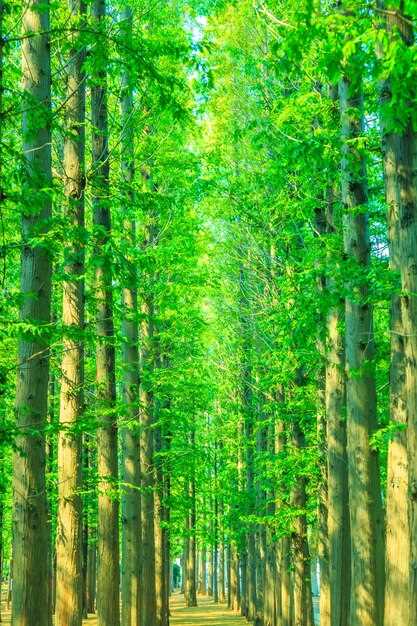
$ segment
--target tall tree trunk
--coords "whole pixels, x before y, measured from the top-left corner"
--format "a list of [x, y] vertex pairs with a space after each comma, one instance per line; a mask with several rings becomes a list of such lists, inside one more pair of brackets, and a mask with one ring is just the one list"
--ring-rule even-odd
[[[141, 548], [141, 514], [140, 479], [139, 392], [138, 310], [137, 281], [135, 261], [132, 257], [136, 244], [136, 224], [133, 218], [126, 217], [124, 221], [124, 231], [128, 248], [126, 263], [127, 269], [127, 279], [122, 291], [123, 309], [122, 331], [123, 335], [123, 394], [127, 423], [121, 431], [122, 455], [122, 472], [124, 488], [122, 494], [122, 543], [121, 588], [122, 622], [123, 626], [139, 626], [139, 583]], [[135, 176], [133, 114], [133, 97], [131, 83], [131, 78], [127, 69], [123, 76], [121, 99], [121, 120], [122, 124], [121, 149], [121, 165], [124, 196], [128, 213], [132, 214], [135, 202], [133, 187]], [[122, 11], [120, 28], [127, 46], [132, 38], [132, 9], [128, 6]]]
[[203, 545], [200, 552], [199, 569], [199, 582], [198, 593], [201, 595], [207, 595], [207, 549], [206, 545]]
[[222, 604], [226, 602], [226, 592], [225, 569], [226, 563], [225, 554], [225, 550], [224, 537], [219, 545], [219, 581], [218, 585], [219, 589], [219, 600]]
[[[38, 334], [50, 323], [51, 285], [52, 262], [46, 243], [51, 215], [51, 91], [49, 0], [28, 0], [23, 8], [22, 23], [23, 125], [23, 152], [25, 169], [22, 192], [29, 209], [22, 210], [21, 296], [20, 321], [37, 326], [32, 334], [28, 333], [19, 341], [16, 398], [16, 413], [18, 434], [13, 461], [14, 474], [13, 479], [14, 518], [13, 543], [14, 577], [13, 581], [12, 626], [49, 626], [48, 580], [49, 537], [45, 476], [45, 431], [48, 407], [49, 353], [48, 340], [44, 333]], [[41, 239], [42, 245], [36, 244]]]
[[185, 569], [186, 573], [185, 584], [185, 592], [186, 606], [191, 607], [197, 606], [196, 581], [196, 505], [195, 482], [193, 478], [190, 482], [190, 509], [187, 513], [187, 531], [188, 531]]
[[231, 608], [235, 613], [239, 613], [241, 600], [240, 599], [240, 581], [239, 560], [237, 548], [234, 541], [231, 545], [231, 558], [230, 579], [229, 583], [230, 587], [231, 603]]
[[[64, 142], [64, 168], [66, 201], [65, 216], [70, 229], [70, 238], [65, 249], [65, 281], [63, 285], [63, 325], [69, 331], [63, 342], [63, 348], [60, 399], [60, 430], [58, 442], [58, 522], [56, 548], [57, 577], [56, 598], [56, 623], [71, 626], [81, 626], [83, 610], [82, 549], [82, 502], [80, 493], [82, 481], [82, 441], [80, 425], [84, 407], [83, 389], [84, 385], [84, 350], [82, 334], [84, 330], [84, 266], [85, 257], [83, 241], [84, 229], [85, 141], [85, 77], [83, 69], [84, 51], [80, 46], [79, 36], [74, 33], [69, 52], [66, 111], [66, 134]], [[79, 0], [69, 0], [70, 19], [76, 23], [83, 18], [85, 11], [84, 3]]]
[[[413, 444], [412, 430], [415, 426], [415, 416], [408, 412], [416, 409], [414, 395], [417, 385], [414, 362], [411, 368], [409, 358], [416, 353], [410, 342], [411, 337], [408, 333], [413, 324], [415, 334], [416, 317], [413, 322], [410, 313], [417, 310], [409, 306], [408, 297], [403, 298], [398, 294], [401, 286], [397, 285], [391, 304], [390, 418], [399, 427], [390, 442], [388, 452], [386, 510], [386, 537], [384, 626], [403, 624], [410, 626], [417, 621], [417, 602], [412, 596], [417, 590], [414, 571], [417, 560], [417, 549], [413, 548], [414, 559], [410, 553], [409, 471], [411, 478], [415, 462], [414, 449], [410, 468], [407, 456], [407, 431], [411, 434], [409, 443]], [[389, 79], [382, 84], [381, 96], [382, 111], [381, 118], [386, 198], [388, 209], [388, 231], [390, 268], [395, 274], [401, 271], [405, 281], [409, 280], [408, 256], [409, 248], [403, 244], [415, 245], [415, 239], [401, 239], [402, 230], [413, 229], [409, 214], [416, 215], [416, 182], [413, 176], [413, 159], [416, 137], [409, 118], [402, 134], [394, 131], [391, 120], [385, 118], [384, 109], [392, 100], [391, 83]], [[388, 41], [392, 44], [398, 37], [404, 47], [413, 44], [413, 29], [411, 23], [399, 12], [388, 10], [384, 15], [384, 25], [388, 33]], [[380, 9], [393, 9], [390, 3], [380, 2]], [[409, 293], [411, 282], [409, 282], [403, 293]], [[412, 246], [411, 252], [415, 257], [416, 251]], [[406, 317], [403, 324], [403, 310]], [[403, 428], [409, 423], [408, 429]]]
[[352, 544], [352, 579], [350, 615], [349, 626], [381, 626], [383, 615], [384, 564], [383, 520], [378, 455], [371, 447], [370, 440], [377, 426], [374, 364], [373, 312], [369, 299], [369, 288], [367, 274], [370, 261], [370, 243], [368, 227], [368, 216], [365, 209], [367, 204], [367, 185], [364, 159], [358, 151], [357, 142], [363, 131], [362, 97], [360, 80], [356, 67], [354, 83], [347, 75], [341, 80], [339, 87], [343, 142], [342, 163], [342, 201], [344, 208], [344, 248], [350, 274], [355, 273], [355, 279], [349, 283], [349, 296], [346, 300], [346, 343], [347, 437], [350, 519]]
[[94, 614], [96, 611], [96, 601], [97, 579], [97, 549], [96, 542], [89, 541], [88, 549], [87, 572], [87, 612], [90, 614]]
[[[214, 539], [213, 562], [213, 599], [215, 603], [219, 603], [219, 548], [218, 541], [219, 537], [218, 522], [218, 499], [216, 495], [214, 498]], [[215, 484], [217, 487], [217, 459], [215, 462]]]
[[351, 576], [349, 504], [348, 499], [348, 472], [346, 442], [345, 398], [344, 351], [343, 323], [344, 318], [342, 305], [335, 305], [329, 311], [327, 317], [326, 380], [325, 392], [326, 396], [328, 484], [328, 516], [327, 520], [329, 549], [329, 569], [331, 626], [349, 626], [350, 580]]
[[240, 612], [243, 617], [247, 617], [248, 611], [248, 593], [247, 574], [248, 576], [247, 567], [247, 557], [246, 550], [244, 547], [239, 553], [239, 557], [238, 561], [241, 567], [240, 571], [241, 573], [241, 595]]
[[213, 595], [213, 547], [211, 544], [208, 549], [208, 565], [207, 578], [208, 582], [207, 587], [208, 591], [208, 596], [212, 597]]
[[[305, 509], [306, 505], [306, 486], [304, 477], [299, 476], [293, 491], [292, 500], [292, 506], [300, 512], [297, 516], [294, 523], [293, 540], [293, 553], [294, 575], [293, 589], [294, 615], [294, 626], [313, 626], [311, 582], [311, 568], [307, 532], [307, 521]], [[305, 447], [304, 436], [299, 426], [296, 422], [292, 427], [293, 433], [292, 437], [294, 446], [298, 453]]]
[[[141, 361], [142, 381], [140, 393], [141, 399], [141, 424], [140, 447], [141, 474], [142, 488], [141, 492], [142, 528], [142, 567], [143, 575], [141, 579], [141, 624], [152, 626], [156, 626], [156, 587], [155, 542], [155, 509], [154, 492], [155, 482], [153, 425], [154, 421], [153, 410], [153, 399], [149, 379], [152, 368], [152, 350], [154, 338], [154, 315], [152, 293], [144, 301], [142, 305], [141, 342]], [[152, 242], [153, 233], [149, 230], [147, 234], [147, 243]]]
[[[277, 579], [277, 606], [280, 610], [280, 614], [281, 624], [279, 621], [277, 626], [293, 626], [292, 586], [291, 575], [292, 566], [291, 559], [291, 540], [289, 536], [283, 536], [277, 543], [276, 549], [277, 555], [277, 564], [279, 576]], [[281, 420], [276, 422], [275, 429], [275, 452], [277, 456], [284, 454], [286, 444], [285, 423]], [[283, 504], [282, 499], [283, 486], [279, 486], [275, 505], [277, 513]], [[278, 401], [282, 401], [281, 392], [278, 395]]]
[[109, 201], [109, 171], [107, 85], [106, 64], [102, 61], [107, 58], [106, 41], [106, 0], [94, 0], [93, 5], [94, 28], [100, 32], [94, 53], [101, 56], [98, 73], [93, 78], [91, 100], [93, 159], [92, 191], [93, 199], [93, 220], [95, 232], [95, 257], [96, 261], [95, 280], [97, 345], [96, 350], [97, 411], [99, 423], [97, 438], [99, 484], [98, 489], [98, 518], [97, 609], [99, 626], [119, 626], [120, 621], [119, 600], [120, 571], [119, 566], [119, 531], [118, 527], [119, 507], [116, 493], [118, 477], [117, 433], [115, 369], [115, 351], [114, 340], [111, 253], [109, 249], [111, 238], [111, 217]]

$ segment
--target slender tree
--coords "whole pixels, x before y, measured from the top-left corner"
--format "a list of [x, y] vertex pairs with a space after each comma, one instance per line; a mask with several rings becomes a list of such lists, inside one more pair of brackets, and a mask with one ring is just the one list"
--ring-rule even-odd
[[[122, 295], [124, 316], [123, 321], [123, 365], [124, 385], [123, 392], [126, 415], [126, 426], [121, 430], [123, 491], [122, 496], [122, 549], [121, 582], [122, 622], [124, 626], [138, 626], [140, 622], [139, 591], [139, 584], [141, 548], [141, 516], [139, 455], [140, 451], [139, 420], [139, 369], [137, 295], [137, 275], [134, 256], [132, 259], [136, 243], [136, 224], [134, 218], [125, 218], [123, 222], [123, 227], [128, 239], [129, 256], [126, 260], [126, 277]], [[121, 114], [122, 178], [127, 212], [133, 213], [135, 201], [133, 187], [135, 175], [134, 136], [134, 112], [131, 74], [126, 70], [122, 76]], [[127, 44], [131, 46], [132, 34], [132, 9], [128, 6], [122, 11], [121, 22], [121, 31]]]
[[22, 322], [32, 326], [19, 343], [17, 384], [15, 401], [18, 431], [13, 464], [14, 469], [13, 484], [14, 502], [12, 626], [49, 625], [48, 579], [49, 546], [45, 474], [45, 430], [48, 406], [49, 354], [48, 336], [50, 317], [52, 262], [47, 240], [51, 217], [51, 93], [49, 0], [30, 0], [24, 5], [21, 19], [23, 35], [22, 46], [23, 104], [23, 147], [24, 167], [22, 185], [22, 197], [24, 204], [22, 215], [22, 241], [20, 286], [22, 294], [20, 316]]
[[71, 626], [81, 625], [83, 605], [82, 590], [82, 519], [81, 504], [82, 437], [80, 423], [84, 407], [83, 393], [84, 383], [84, 351], [82, 334], [84, 329], [84, 242], [85, 118], [85, 77], [83, 69], [84, 53], [76, 28], [81, 27], [85, 11], [84, 2], [70, 0], [68, 6], [71, 22], [75, 29], [69, 51], [66, 109], [66, 134], [64, 142], [64, 173], [66, 204], [65, 216], [70, 226], [70, 238], [66, 250], [65, 281], [63, 287], [63, 323], [68, 333], [63, 342], [62, 373], [60, 397], [60, 430], [58, 444], [58, 526], [56, 548], [57, 570], [56, 622]]
[[98, 551], [97, 574], [97, 606], [99, 626], [118, 626], [120, 621], [119, 602], [119, 544], [117, 482], [118, 478], [116, 396], [112, 280], [112, 265], [110, 252], [111, 234], [111, 218], [109, 188], [108, 111], [107, 105], [106, 42], [106, 0], [93, 0], [93, 26], [100, 34], [95, 55], [97, 66], [97, 73], [92, 79], [91, 98], [93, 162], [92, 192], [93, 196], [93, 218], [95, 241], [95, 266], [96, 324], [97, 339], [96, 358], [97, 407], [99, 425], [97, 438], [99, 487], [98, 500]]
[[369, 296], [369, 286], [367, 276], [370, 260], [370, 244], [367, 207], [367, 184], [365, 162], [357, 144], [363, 132], [363, 99], [360, 72], [352, 67], [353, 59], [346, 63], [345, 73], [340, 83], [339, 89], [342, 129], [342, 201], [344, 208], [344, 249], [352, 278], [349, 282], [349, 294], [346, 300], [345, 324], [346, 328], [346, 353], [347, 435], [349, 499], [352, 553], [352, 587], [349, 626], [381, 626], [383, 614], [384, 564], [383, 519], [379, 468], [377, 452], [371, 448], [371, 438], [377, 427], [374, 364], [373, 312]]

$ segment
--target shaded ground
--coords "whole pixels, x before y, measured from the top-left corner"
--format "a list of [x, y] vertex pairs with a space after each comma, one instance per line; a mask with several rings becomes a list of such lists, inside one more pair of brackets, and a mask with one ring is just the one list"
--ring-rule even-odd
[[[209, 598], [199, 597], [199, 606], [195, 608], [185, 608], [183, 596], [179, 594], [174, 594], [171, 599], [171, 612], [170, 625], [175, 626], [234, 626], [248, 624], [244, 619], [235, 615], [223, 605], [215, 605]], [[6, 610], [5, 595], [5, 590], [3, 590], [2, 615], [1, 626], [10, 626], [10, 613]], [[97, 621], [95, 616], [91, 616], [83, 624], [86, 626], [96, 626]]]
[[[199, 606], [194, 608], [186, 608], [184, 605], [184, 600], [183, 596], [177, 593], [172, 596], [171, 601], [171, 611], [170, 626], [235, 626], [247, 624], [245, 619], [235, 615], [225, 606], [220, 604], [214, 604], [210, 598], [200, 596], [198, 600]], [[6, 607], [6, 591], [3, 587], [1, 611], [1, 626], [10, 626], [10, 613]], [[90, 616], [89, 619], [83, 622], [84, 626], [97, 626], [97, 620], [95, 616]], [[314, 603], [316, 624], [319, 624], [318, 613], [318, 602], [316, 598]]]

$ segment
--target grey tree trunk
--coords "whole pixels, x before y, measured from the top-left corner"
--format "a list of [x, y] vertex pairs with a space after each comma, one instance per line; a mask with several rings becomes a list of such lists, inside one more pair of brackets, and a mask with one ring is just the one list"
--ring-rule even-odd
[[[68, 56], [67, 97], [65, 110], [66, 116], [66, 135], [64, 141], [64, 172], [66, 203], [65, 216], [70, 236], [65, 248], [65, 280], [63, 286], [63, 323], [69, 334], [64, 337], [61, 370], [60, 413], [60, 431], [58, 441], [58, 499], [56, 555], [56, 623], [71, 626], [81, 626], [83, 611], [82, 530], [82, 503], [81, 496], [82, 474], [82, 435], [79, 427], [84, 408], [84, 344], [82, 334], [84, 330], [84, 286], [85, 256], [83, 239], [85, 226], [84, 210], [85, 160], [85, 75], [83, 69], [84, 53], [78, 34], [73, 34]], [[68, 0], [69, 22], [78, 23], [85, 15], [85, 4], [77, 0]]]
[[[48, 408], [49, 352], [48, 339], [35, 331], [19, 341], [16, 395], [16, 416], [18, 432], [13, 461], [13, 492], [14, 514], [13, 539], [13, 583], [12, 626], [49, 626], [48, 564], [49, 526], [47, 512], [45, 473], [45, 430]], [[28, 210], [22, 211], [22, 242], [20, 287], [22, 293], [20, 321], [35, 325], [38, 331], [50, 323], [52, 260], [46, 244], [51, 214], [51, 93], [49, 0], [28, 0], [23, 8], [22, 19], [23, 156], [24, 162], [23, 196], [28, 204]], [[42, 241], [42, 245], [32, 243], [33, 239]]]

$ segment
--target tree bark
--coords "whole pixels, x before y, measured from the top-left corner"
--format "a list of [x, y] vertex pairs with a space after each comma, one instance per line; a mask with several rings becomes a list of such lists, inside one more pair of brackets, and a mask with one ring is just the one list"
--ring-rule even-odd
[[195, 482], [193, 478], [190, 482], [190, 509], [187, 513], [187, 544], [185, 569], [186, 573], [185, 584], [185, 598], [187, 607], [197, 607], [196, 580], [196, 505]]
[[[84, 53], [77, 35], [72, 35], [68, 65], [66, 115], [66, 134], [64, 142], [64, 166], [66, 205], [65, 216], [69, 228], [70, 236], [65, 252], [65, 280], [63, 286], [63, 324], [68, 333], [64, 338], [61, 371], [60, 412], [60, 431], [58, 439], [58, 511], [56, 551], [57, 574], [56, 599], [56, 623], [71, 626], [81, 626], [83, 610], [82, 543], [82, 502], [81, 497], [82, 471], [82, 442], [80, 423], [84, 408], [84, 348], [82, 334], [84, 330], [84, 267], [85, 263], [84, 242], [85, 126], [85, 77], [83, 69]], [[68, 0], [70, 21], [76, 25], [82, 20], [85, 13], [84, 3], [77, 0]]]
[[[389, 444], [387, 465], [385, 587], [384, 626], [403, 624], [410, 626], [417, 618], [417, 613], [409, 610], [416, 604], [411, 595], [417, 591], [417, 586], [412, 590], [414, 565], [416, 561], [417, 550], [414, 551], [414, 562], [410, 555], [409, 476], [413, 471], [408, 465], [406, 427], [409, 421], [408, 411], [416, 408], [412, 388], [407, 385], [410, 381], [416, 390], [415, 374], [407, 364], [409, 357], [415, 353], [412, 348], [406, 353], [409, 340], [403, 319], [403, 309], [410, 325], [408, 300], [399, 296], [401, 285], [397, 285], [391, 301], [391, 352], [390, 375], [390, 419], [398, 428]], [[388, 78], [381, 86], [381, 119], [386, 201], [388, 209], [388, 231], [390, 268], [396, 275], [402, 271], [407, 280], [407, 248], [402, 247], [401, 230], [408, 223], [403, 219], [410, 211], [416, 215], [416, 190], [413, 175], [413, 156], [416, 138], [409, 115], [403, 132], [396, 132], [383, 112], [392, 99], [391, 83]], [[408, 46], [413, 43], [413, 28], [400, 12], [386, 12], [384, 18], [384, 26], [388, 33], [388, 39], [391, 44], [398, 38], [401, 45]], [[391, 8], [388, 3], [380, 2], [380, 9]], [[409, 432], [414, 427], [410, 419]], [[412, 465], [416, 461], [413, 454]]]
[[[152, 361], [152, 352], [154, 337], [154, 322], [153, 297], [150, 293], [142, 304], [141, 341], [141, 363], [142, 379], [140, 392], [141, 400], [141, 423], [140, 446], [141, 478], [142, 483], [141, 498], [142, 524], [142, 568], [143, 572], [141, 590], [141, 623], [151, 626], [156, 626], [156, 581], [155, 548], [155, 503], [154, 494], [155, 482], [153, 426], [154, 420], [153, 409], [153, 399], [150, 387], [149, 376], [153, 366]], [[151, 242], [153, 237], [152, 232], [148, 229], [147, 236], [147, 243]]]
[[97, 342], [96, 349], [97, 412], [99, 424], [97, 438], [99, 484], [98, 489], [97, 600], [98, 626], [119, 626], [120, 618], [119, 584], [120, 580], [119, 557], [119, 508], [117, 495], [118, 467], [116, 400], [114, 330], [113, 320], [112, 267], [110, 246], [111, 238], [111, 214], [109, 200], [109, 165], [108, 136], [107, 85], [106, 65], [102, 59], [107, 59], [105, 22], [106, 14], [106, 0], [93, 0], [93, 11], [94, 28], [101, 33], [94, 53], [100, 56], [99, 70], [92, 80], [91, 100], [93, 161], [92, 192], [93, 198], [93, 221], [95, 233], [95, 251], [96, 267], [95, 271], [96, 319]]
[[240, 597], [240, 583], [239, 560], [237, 548], [234, 541], [231, 545], [231, 572], [230, 579], [231, 609], [237, 614], [240, 610], [240, 606], [241, 602]]
[[340, 83], [339, 88], [342, 128], [342, 201], [344, 208], [344, 248], [349, 272], [356, 277], [348, 282], [349, 294], [346, 300], [346, 344], [347, 438], [350, 518], [352, 545], [352, 581], [349, 626], [381, 626], [383, 617], [384, 563], [383, 519], [378, 456], [371, 448], [370, 440], [377, 427], [374, 363], [373, 313], [369, 298], [369, 288], [367, 274], [370, 261], [370, 244], [368, 228], [366, 173], [364, 159], [357, 147], [357, 142], [363, 131], [362, 95], [360, 80], [356, 74], [354, 82], [346, 74]]
[[[138, 317], [137, 276], [135, 262], [133, 256], [136, 244], [136, 224], [134, 219], [126, 217], [123, 222], [128, 249], [126, 261], [127, 278], [122, 291], [123, 319], [122, 323], [123, 345], [122, 357], [123, 365], [123, 396], [127, 423], [121, 432], [123, 490], [122, 495], [122, 543], [121, 588], [122, 622], [123, 626], [140, 626], [139, 579], [141, 551], [141, 507], [140, 488], [139, 381]], [[122, 134], [121, 139], [121, 169], [124, 197], [128, 213], [132, 214], [135, 202], [133, 187], [135, 172], [133, 116], [133, 98], [130, 75], [127, 69], [122, 77], [121, 110]], [[122, 11], [120, 28], [127, 46], [132, 38], [132, 9], [128, 6]]]
[[[13, 548], [14, 571], [12, 611], [12, 626], [49, 626], [48, 582], [49, 536], [45, 476], [45, 430], [48, 406], [49, 354], [48, 339], [44, 332], [50, 321], [52, 260], [46, 243], [51, 215], [51, 93], [49, 0], [27, 0], [22, 12], [23, 136], [24, 177], [22, 193], [28, 206], [22, 210], [22, 243], [20, 284], [22, 295], [20, 318], [22, 322], [35, 325], [43, 334], [29, 333], [19, 341], [16, 398], [16, 416], [18, 431], [13, 461], [13, 490], [14, 512]], [[42, 246], [32, 242], [41, 239]]]
[[326, 383], [327, 448], [328, 478], [328, 516], [327, 520], [329, 549], [329, 569], [331, 626], [349, 626], [350, 574], [350, 532], [348, 490], [348, 471], [346, 441], [345, 397], [344, 354], [344, 340], [342, 332], [344, 318], [342, 305], [336, 305], [329, 310], [327, 317]]
[[199, 582], [198, 593], [201, 595], [207, 595], [207, 546], [203, 545], [200, 552], [199, 569]]
[[[292, 499], [292, 506], [300, 512], [295, 519], [292, 539], [293, 549], [293, 564], [294, 568], [293, 589], [294, 617], [294, 626], [310, 626], [314, 623], [312, 609], [311, 578], [311, 567], [307, 533], [307, 520], [305, 511], [306, 503], [306, 482], [304, 476], [299, 476], [293, 490]], [[292, 424], [292, 439], [295, 449], [299, 452], [305, 447], [304, 436], [298, 424]]]

